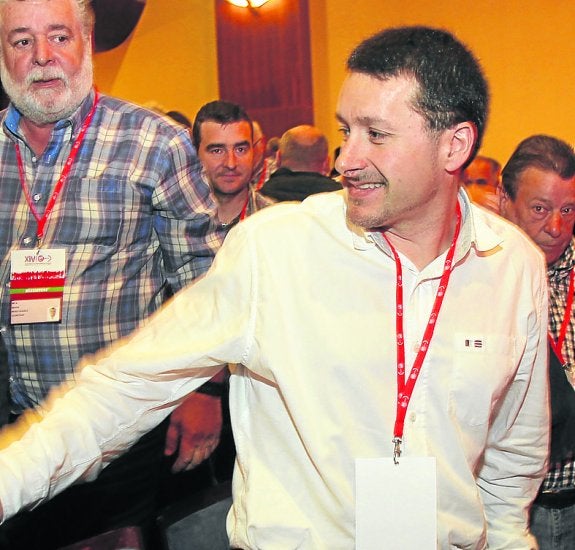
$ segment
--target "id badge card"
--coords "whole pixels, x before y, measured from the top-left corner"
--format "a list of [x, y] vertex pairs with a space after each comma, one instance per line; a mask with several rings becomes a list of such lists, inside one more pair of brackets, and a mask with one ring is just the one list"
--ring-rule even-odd
[[10, 297], [11, 305], [11, 323], [16, 324], [47, 323], [61, 322], [62, 316], [63, 295], [65, 280], [66, 253], [64, 249], [27, 249], [12, 251], [11, 256]]
[[356, 459], [355, 465], [356, 481], [356, 550], [403, 550], [407, 549], [428, 550], [437, 550], [436, 461], [434, 457], [401, 457], [398, 464], [391, 458]]

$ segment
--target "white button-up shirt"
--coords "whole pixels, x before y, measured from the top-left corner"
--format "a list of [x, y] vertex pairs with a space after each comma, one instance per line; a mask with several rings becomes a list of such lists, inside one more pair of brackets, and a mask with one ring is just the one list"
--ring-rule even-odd
[[[208, 276], [181, 292], [144, 327], [94, 366], [85, 366], [77, 387], [55, 403], [54, 410], [24, 440], [0, 454], [0, 498], [8, 516], [24, 503], [36, 501], [69, 483], [78, 476], [90, 477], [133, 439], [160, 421], [182, 397], [214, 374], [222, 363], [240, 363], [231, 376], [230, 402], [237, 455], [233, 486], [234, 503], [227, 520], [231, 546], [243, 548], [332, 550], [354, 548], [354, 459], [392, 456], [396, 395], [395, 264], [381, 237], [347, 225], [343, 192], [313, 196], [300, 205], [282, 204], [264, 210], [238, 225], [229, 235]], [[434, 335], [411, 400], [405, 424], [403, 456], [435, 456], [437, 467], [438, 548], [531, 548], [534, 543], [527, 530], [527, 511], [543, 477], [548, 446], [548, 407], [546, 367], [547, 301], [544, 262], [536, 248], [511, 224], [470, 204], [464, 195], [459, 196], [464, 219], [455, 254], [455, 264]], [[406, 351], [409, 366], [429, 316], [445, 260], [442, 256], [420, 271], [403, 257]]]

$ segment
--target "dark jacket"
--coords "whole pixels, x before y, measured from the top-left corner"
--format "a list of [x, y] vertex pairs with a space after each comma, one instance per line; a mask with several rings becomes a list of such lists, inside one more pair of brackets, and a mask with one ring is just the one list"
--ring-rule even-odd
[[342, 186], [334, 180], [315, 172], [294, 172], [285, 167], [281, 167], [274, 172], [260, 190], [262, 194], [278, 201], [301, 201], [310, 195], [330, 191], [341, 190]]

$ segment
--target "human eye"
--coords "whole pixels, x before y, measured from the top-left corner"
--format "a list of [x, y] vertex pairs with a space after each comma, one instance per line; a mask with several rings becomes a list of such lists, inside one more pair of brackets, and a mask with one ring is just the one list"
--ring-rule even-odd
[[219, 155], [223, 154], [223, 148], [219, 147], [213, 147], [209, 148], [208, 152], [213, 155]]
[[342, 137], [342, 141], [346, 142], [349, 137], [350, 131], [348, 127], [344, 125], [340, 125], [338, 129], [338, 131]]
[[61, 44], [65, 43], [69, 41], [69, 36], [66, 34], [60, 33], [51, 37], [52, 41], [56, 43]]
[[236, 152], [238, 155], [242, 155], [246, 154], [249, 150], [249, 148], [247, 145], [244, 145], [236, 147]]
[[30, 38], [20, 38], [18, 39], [13, 41], [12, 43], [13, 47], [21, 49], [26, 48], [30, 46], [32, 42]]
[[575, 212], [575, 210], [573, 206], [569, 206], [568, 207], [564, 207], [561, 211], [564, 216], [570, 216], [574, 214]]
[[368, 135], [371, 142], [376, 144], [380, 144], [384, 142], [387, 136], [387, 134], [383, 132], [370, 128], [368, 131]]
[[545, 206], [539, 204], [536, 204], [532, 205], [531, 209], [533, 213], [536, 217], [542, 217], [547, 214], [547, 210]]

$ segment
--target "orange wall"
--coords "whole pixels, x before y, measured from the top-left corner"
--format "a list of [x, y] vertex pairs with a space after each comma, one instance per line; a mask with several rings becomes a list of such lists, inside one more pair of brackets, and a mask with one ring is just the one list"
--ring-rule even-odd
[[100, 91], [141, 104], [152, 102], [168, 110], [179, 110], [192, 119], [200, 106], [216, 98], [218, 93], [217, 72], [215, 16], [213, 2], [204, 0], [147, 0], [144, 11], [136, 29], [125, 43], [113, 50], [95, 55], [95, 80]]
[[497, 158], [504, 163], [520, 140], [535, 133], [550, 133], [571, 143], [575, 142], [575, 2], [568, 0], [462, 0], [458, 2], [427, 0], [355, 0], [349, 3], [338, 0], [312, 0], [312, 54], [315, 92], [316, 123], [329, 133], [331, 143], [338, 144], [337, 128], [333, 117], [340, 83], [344, 77], [345, 60], [354, 45], [367, 36], [384, 27], [407, 24], [422, 24], [443, 27], [453, 32], [468, 45], [480, 59], [491, 86], [492, 100], [490, 118], [482, 150], [484, 154]]
[[[424, 24], [444, 27], [456, 33], [480, 58], [491, 85], [492, 109], [482, 152], [505, 162], [518, 142], [532, 133], [548, 133], [575, 143], [575, 41], [572, 36], [575, 25], [575, 2], [571, 0], [462, 0], [458, 2], [430, 0], [310, 0], [315, 121], [328, 135], [332, 148], [338, 144], [339, 138], [333, 116], [339, 88], [344, 76], [345, 59], [355, 44], [365, 37], [384, 27], [403, 24]], [[129, 41], [115, 50], [96, 55], [96, 81], [102, 91], [141, 103], [154, 101], [169, 109], [180, 109], [191, 118], [202, 104], [218, 96], [214, 2], [209, 0], [148, 0], [141, 21]]]

